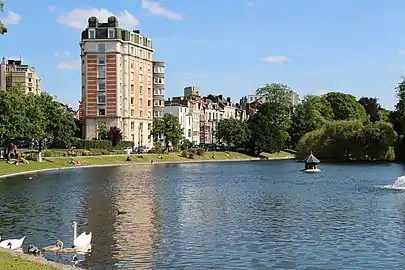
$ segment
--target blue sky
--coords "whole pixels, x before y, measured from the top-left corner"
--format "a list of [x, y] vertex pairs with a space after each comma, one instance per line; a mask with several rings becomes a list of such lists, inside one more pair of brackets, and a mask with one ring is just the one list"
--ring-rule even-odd
[[34, 65], [42, 79], [43, 90], [58, 96], [63, 101], [75, 107], [80, 99], [81, 82], [78, 61], [80, 57], [80, 28], [85, 25], [88, 16], [106, 16], [112, 13], [118, 16], [120, 24], [134, 28], [140, 28], [142, 33], [152, 38], [156, 50], [155, 59], [166, 61], [166, 97], [181, 95], [185, 85], [198, 85], [202, 94], [221, 93], [238, 101], [241, 96], [252, 93], [264, 83], [281, 82], [293, 88], [301, 97], [306, 94], [319, 94], [331, 91], [338, 91], [351, 93], [358, 97], [365, 96], [378, 97], [383, 106], [392, 109], [396, 102], [394, 89], [405, 69], [405, 1], [361, 0], [320, 1], [316, 0], [277, 0], [139, 0], [57, 1], [43, 0], [39, 1], [7, 0], [0, 18], [7, 24], [10, 32], [0, 38], [0, 54], [9, 57], [18, 57], [22, 53], [25, 64]]

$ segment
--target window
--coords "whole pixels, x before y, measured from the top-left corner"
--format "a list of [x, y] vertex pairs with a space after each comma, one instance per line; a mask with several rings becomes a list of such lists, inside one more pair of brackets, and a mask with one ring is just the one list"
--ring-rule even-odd
[[151, 100], [148, 100], [148, 107], [152, 106], [151, 105]]
[[30, 87], [29, 86], [28, 91], [32, 92], [32, 87]]
[[105, 78], [105, 66], [99, 66], [98, 69], [98, 78]]
[[141, 109], [140, 114], [141, 119], [143, 116], [143, 111]]
[[132, 84], [131, 83], [130, 88], [131, 93], [134, 93], [134, 84]]
[[143, 100], [141, 97], [139, 100], [139, 106], [142, 107], [143, 105]]
[[188, 129], [188, 137], [191, 137], [191, 129]]
[[131, 122], [130, 127], [131, 130], [134, 130], [135, 124], [134, 122]]
[[134, 68], [134, 62], [135, 61], [131, 60], [130, 65], [131, 68]]
[[[148, 118], [151, 118], [151, 111], [148, 111]], [[149, 125], [150, 125], [150, 124], [149, 123]]]
[[151, 76], [148, 76], [148, 85], [151, 85]]
[[136, 54], [134, 52], [134, 47], [131, 46], [130, 48], [131, 52], [131, 56], [132, 55]]
[[98, 94], [98, 104], [103, 105], [105, 104], [105, 95], [103, 92], [102, 94]]
[[96, 30], [94, 29], [89, 29], [88, 31], [88, 35], [89, 39], [95, 39], [96, 37]]
[[142, 95], [143, 91], [143, 86], [140, 86], [140, 95]]
[[130, 113], [131, 117], [134, 117], [134, 109], [131, 109]]
[[148, 63], [148, 73], [152, 72], [151, 71], [151, 67]]
[[191, 117], [188, 117], [188, 124], [191, 125]]
[[147, 41], [147, 47], [151, 47], [150, 48], [152, 47], [151, 42], [151, 41], [149, 38]]
[[32, 82], [32, 78], [28, 78], [28, 82], [32, 83], [30, 82]]
[[105, 109], [99, 109], [98, 112], [99, 117], [100, 116], [104, 116], [105, 114]]
[[98, 91], [105, 91], [106, 85], [106, 83], [104, 79], [99, 79], [98, 82]]
[[134, 81], [134, 72], [131, 72], [130, 75], [130, 80], [133, 81]]
[[134, 105], [134, 97], [131, 97], [130, 100], [130, 104], [133, 105]]
[[148, 52], [148, 59], [151, 59], [151, 54], [152, 53]]
[[142, 71], [142, 63], [139, 63], [139, 70]]
[[148, 130], [149, 132], [152, 128], [152, 124], [150, 123], [148, 123]]
[[99, 43], [101, 44], [97, 44], [98, 50], [100, 52], [105, 52], [106, 50], [106, 45], [103, 43]]
[[115, 29], [108, 29], [108, 38], [111, 39], [115, 38]]
[[150, 87], [148, 87], [148, 96], [151, 96], [151, 93], [152, 91]]
[[155, 77], [154, 79], [154, 83], [157, 84], [163, 84], [163, 78], [161, 78]]
[[139, 50], [140, 54], [140, 57], [143, 58], [143, 52], [140, 48], [140, 52]]
[[141, 74], [139, 74], [139, 82], [142, 83], [142, 79], [143, 75]]
[[98, 65], [105, 65], [106, 64], [106, 60], [105, 55], [99, 55], [98, 58]]
[[159, 88], [158, 91], [158, 95], [164, 95], [164, 89], [163, 88]]

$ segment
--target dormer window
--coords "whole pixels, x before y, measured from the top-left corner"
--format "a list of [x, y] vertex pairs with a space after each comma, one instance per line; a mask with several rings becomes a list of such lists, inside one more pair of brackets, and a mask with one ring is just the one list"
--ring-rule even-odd
[[88, 31], [88, 35], [89, 39], [95, 39], [96, 34], [96, 30], [94, 29], [89, 29]]
[[108, 38], [110, 39], [114, 39], [115, 37], [115, 29], [108, 29]]

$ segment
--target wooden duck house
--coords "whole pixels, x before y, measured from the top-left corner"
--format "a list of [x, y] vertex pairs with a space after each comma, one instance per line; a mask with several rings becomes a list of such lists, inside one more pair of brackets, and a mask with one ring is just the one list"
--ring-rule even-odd
[[318, 165], [320, 163], [319, 159], [316, 158], [311, 152], [309, 156], [304, 159], [305, 167], [304, 172], [305, 172], [311, 173], [320, 172], [320, 168], [319, 170]]

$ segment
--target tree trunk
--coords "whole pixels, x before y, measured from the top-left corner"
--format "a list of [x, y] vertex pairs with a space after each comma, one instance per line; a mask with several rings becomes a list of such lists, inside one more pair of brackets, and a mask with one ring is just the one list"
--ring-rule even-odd
[[42, 162], [42, 140], [40, 140], [38, 145], [38, 149], [37, 162]]

